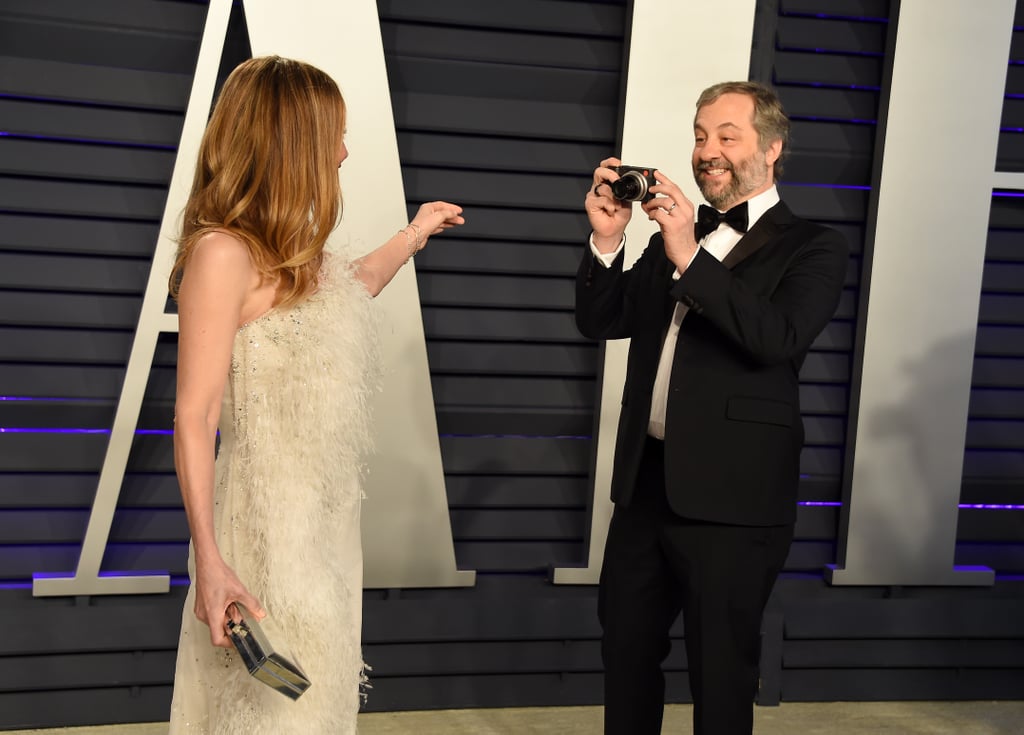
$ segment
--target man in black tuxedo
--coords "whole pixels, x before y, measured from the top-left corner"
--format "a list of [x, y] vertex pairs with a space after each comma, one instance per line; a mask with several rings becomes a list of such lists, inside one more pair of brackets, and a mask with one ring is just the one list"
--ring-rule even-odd
[[670, 648], [669, 628], [682, 611], [696, 735], [751, 734], [763, 611], [792, 541], [803, 432], [798, 395], [798, 373], [810, 345], [835, 313], [849, 254], [839, 233], [796, 217], [779, 198], [775, 184], [788, 139], [789, 122], [773, 90], [751, 82], [730, 82], [708, 88], [698, 100], [692, 161], [697, 184], [711, 207], [702, 206], [699, 215], [678, 187], [659, 171], [641, 208], [659, 228], [632, 269], [623, 271], [624, 234], [633, 205], [612, 195], [619, 160], [607, 159], [597, 168], [585, 203], [593, 234], [577, 275], [576, 318], [580, 332], [593, 339], [631, 338], [614, 461], [612, 496], [615, 506], [605, 549], [599, 596], [605, 683], [605, 733], [620, 735], [657, 735], [661, 730], [665, 683], [661, 665]]

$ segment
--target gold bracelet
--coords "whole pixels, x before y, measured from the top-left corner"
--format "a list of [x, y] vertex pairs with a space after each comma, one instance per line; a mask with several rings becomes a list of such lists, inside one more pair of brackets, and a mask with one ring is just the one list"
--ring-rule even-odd
[[411, 221], [408, 226], [415, 229], [415, 233], [416, 251], [414, 252], [419, 252], [424, 246], [424, 242], [422, 236], [422, 231], [420, 227]]
[[402, 228], [397, 232], [406, 235], [407, 245], [407, 255], [406, 262], [415, 255], [417, 251], [416, 244], [417, 246], [417, 241], [413, 234], [409, 232], [406, 228]]

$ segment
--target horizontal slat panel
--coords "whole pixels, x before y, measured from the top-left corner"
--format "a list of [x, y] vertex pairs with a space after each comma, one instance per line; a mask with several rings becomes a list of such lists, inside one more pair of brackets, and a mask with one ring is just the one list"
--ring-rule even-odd
[[[15, 510], [7, 509], [0, 518], [0, 538], [4, 544], [73, 544], [82, 542], [91, 512], [90, 508], [80, 509], [67, 509], [56, 512], [50, 509]], [[172, 509], [121, 509], [115, 512], [109, 535], [110, 543], [152, 542], [156, 543], [189, 541], [189, 531], [183, 507]]]
[[978, 387], [972, 387], [969, 408], [969, 415], [974, 418], [1011, 418], [1024, 416], [1024, 391], [993, 389]]
[[823, 152], [813, 152], [793, 151], [785, 160], [782, 180], [789, 182], [814, 183], [841, 186], [861, 186], [870, 184], [871, 168], [872, 162], [869, 155], [833, 155]]
[[[582, 205], [577, 212], [535, 211], [524, 217], [523, 211], [510, 208], [490, 207], [474, 207], [470, 216], [467, 212], [467, 222], [456, 231], [442, 239], [453, 243], [469, 239], [485, 238], [504, 242], [509, 241], [549, 243], [561, 243], [583, 248], [590, 229]], [[416, 215], [416, 208], [409, 204], [407, 209], [410, 220]]]
[[1019, 510], [973, 509], [961, 509], [958, 516], [957, 535], [958, 541], [965, 542], [1004, 541], [1018, 541], [1024, 544], [1024, 511]]
[[555, 309], [572, 310], [575, 300], [575, 279], [565, 278], [554, 278], [499, 276], [475, 274], [454, 274], [424, 273], [418, 278], [421, 304], [433, 306], [444, 306], [455, 305], [465, 307], [543, 309]]
[[422, 59], [464, 60], [474, 62], [600, 70], [618, 73], [622, 60], [622, 43], [617, 39], [555, 35], [548, 31], [532, 34], [510, 29], [497, 30], [382, 21], [381, 30], [385, 48], [401, 48], [401, 56]]
[[437, 406], [437, 424], [439, 433], [443, 435], [519, 435], [533, 437], [574, 436], [590, 436], [593, 426], [593, 412], [591, 407], [569, 408], [520, 408], [507, 406], [498, 408], [478, 407], [457, 407]]
[[964, 481], [961, 488], [961, 503], [972, 504], [1013, 504], [1024, 505], [1024, 477], [1019, 477], [1006, 480], [998, 479], [983, 479], [971, 478]]
[[846, 387], [841, 387], [822, 385], [801, 385], [799, 390], [801, 410], [805, 414], [845, 415], [847, 408], [848, 392]]
[[[155, 572], [181, 576], [187, 574], [187, 543], [174, 544], [111, 544], [107, 546], [101, 571], [150, 573]], [[0, 546], [0, 579], [30, 579], [34, 573], [72, 573], [77, 566], [81, 546], [77, 544], [60, 545], [25, 545], [8, 547]]]
[[[58, 399], [39, 400], [0, 400], [0, 428], [40, 429], [108, 429], [113, 425], [116, 403], [115, 399], [67, 401]], [[174, 407], [172, 401], [150, 401], [143, 404], [136, 427], [141, 430], [173, 430]]]
[[429, 242], [429, 246], [416, 256], [416, 269], [418, 275], [430, 272], [462, 272], [478, 274], [561, 275], [574, 277], [584, 251], [582, 243], [550, 245], [536, 242], [528, 243], [488, 240], [476, 240], [437, 238]]
[[996, 388], [1003, 387], [1024, 387], [1024, 359], [1003, 357], [995, 358], [980, 357], [975, 359], [972, 377], [972, 386]]
[[541, 510], [526, 509], [513, 511], [508, 509], [486, 510], [477, 509], [455, 510], [451, 512], [452, 533], [456, 543], [471, 541], [561, 541], [578, 542], [583, 540], [589, 528], [586, 511], [582, 508], [571, 510], [555, 510], [548, 508]]
[[[450, 599], [406, 599], [403, 591], [403, 598], [379, 601], [367, 600], [364, 606], [363, 642], [368, 645], [408, 642], [468, 641], [591, 640], [601, 636], [596, 614], [596, 594], [586, 589], [583, 594], [553, 596], [543, 591], [547, 582], [529, 587], [535, 592], [523, 592], [504, 599], [482, 595], [470, 605]], [[509, 625], [511, 619], [521, 624]]]
[[875, 127], [871, 125], [826, 121], [806, 121], [796, 120], [791, 123], [791, 146], [794, 153], [813, 154], [845, 161], [852, 156], [870, 159], [873, 149]]
[[[602, 670], [599, 641], [536, 642], [532, 641], [453, 643], [430, 643], [363, 646], [364, 658], [373, 665], [373, 681], [382, 680], [397, 676], [447, 676], [465, 674], [489, 675], [552, 672], [593, 672]], [[684, 646], [674, 647], [664, 666], [671, 670], [685, 670], [686, 658]]]
[[[990, 214], [990, 227], [1007, 229], [1024, 230], [1024, 207], [1020, 206], [1021, 200], [1018, 196], [1007, 197], [993, 196]], [[1005, 136], [1000, 135], [1000, 147], [1002, 148]], [[1017, 159], [1024, 160], [1024, 151]], [[1002, 167], [997, 166], [997, 170]]]
[[73, 107], [74, 114], [69, 114], [70, 106], [57, 103], [4, 99], [0, 98], [0, 119], [4, 120], [5, 132], [14, 135], [72, 141], [116, 142], [123, 145], [128, 144], [174, 148], [178, 145], [183, 122], [182, 113], [133, 110], [117, 110], [106, 107]]
[[804, 641], [787, 641], [783, 648], [783, 666], [788, 669], [809, 668], [879, 668], [1017, 668], [1024, 659], [1024, 640], [973, 640], [969, 642], [961, 640], [883, 640], [836, 641], [826, 640]]
[[795, 529], [795, 538], [801, 542], [810, 541], [834, 541], [837, 535], [839, 508], [827, 506], [800, 506], [797, 510], [797, 517]]
[[821, 573], [825, 566], [836, 561], [836, 544], [830, 540], [804, 539], [796, 538], [789, 551], [784, 567], [784, 573], [799, 573], [817, 575]]
[[586, 186], [588, 175], [610, 151], [607, 145], [565, 141], [527, 140], [444, 134], [416, 131], [400, 131], [397, 136], [401, 161], [405, 167], [430, 166], [442, 166], [468, 171], [479, 169], [570, 174], [580, 176]]
[[413, 92], [397, 92], [392, 98], [396, 127], [438, 132], [517, 136], [555, 140], [572, 140], [610, 144], [615, 138], [613, 105], [495, 99], [447, 94], [429, 94]]
[[166, 186], [169, 182], [176, 155], [173, 151], [148, 149], [124, 148], [45, 141], [26, 140], [5, 136], [0, 138], [0, 173], [51, 178], [158, 185]]
[[[30, 472], [40, 469], [40, 457], [45, 457], [45, 467], [46, 471], [96, 472], [100, 469], [109, 439], [109, 434], [15, 433], [0, 433], [0, 472]], [[172, 437], [165, 435], [137, 435], [134, 441], [128, 464], [129, 470], [135, 472], [173, 472], [173, 458]]]
[[441, 437], [441, 447], [445, 470], [449, 474], [565, 475], [584, 475], [588, 472], [591, 450], [589, 441], [570, 438], [548, 438], [540, 440], [512, 437], [495, 438]]
[[167, 191], [162, 188], [93, 183], [47, 181], [6, 177], [0, 177], [0, 199], [8, 210], [32, 214], [46, 214], [128, 219], [133, 220], [157, 220], [161, 218]]
[[979, 323], [988, 324], [1019, 324], [1024, 323], [1024, 295], [998, 295], [982, 294], [980, 302], [979, 317]]
[[848, 121], [873, 122], [878, 112], [878, 91], [855, 89], [841, 89], [814, 87], [779, 87], [776, 91], [788, 115], [792, 118], [834, 119]]
[[142, 294], [145, 290], [151, 263], [147, 260], [125, 258], [6, 253], [0, 252], [0, 288], [13, 288], [49, 291], [97, 292], [112, 294]]
[[55, 218], [51, 217], [0, 213], [0, 249], [57, 253], [61, 252], [117, 256], [142, 256], [151, 258], [157, 241], [159, 228], [158, 224], [122, 221], [79, 219], [68, 217]]
[[784, 670], [782, 674], [782, 692], [785, 700], [806, 702], [847, 700], [860, 701], [945, 701], [1019, 699], [1024, 698], [1024, 672], [1004, 669], [962, 669], [958, 668], [930, 669], [917, 668], [892, 670], [864, 669], [815, 669], [808, 670]]
[[963, 478], [992, 479], [1018, 479], [1024, 476], [1024, 454], [1018, 451], [978, 450], [969, 449], [965, 452]]
[[141, 30], [161, 29], [169, 33], [195, 33], [196, 29], [201, 27], [205, 16], [205, 9], [201, 4], [189, 2], [166, 2], [159, 0], [105, 0], [101, 3], [82, 3], [76, 0], [5, 0], [0, 17], [23, 17], [51, 21], [57, 24], [70, 23], [86, 26], [105, 26], [113, 28]]
[[1012, 171], [1017, 172], [1024, 171], [1024, 135], [1014, 130], [1003, 130], [999, 135], [997, 150], [996, 171]]
[[[776, 85], [805, 84], [841, 87], [865, 87], [869, 89], [876, 88], [881, 77], [882, 63], [881, 58], [781, 51], [775, 54], [774, 71]], [[871, 80], [867, 85], [864, 80]]]
[[432, 381], [435, 403], [441, 406], [512, 406], [563, 407], [576, 408], [592, 406], [595, 398], [595, 386], [592, 378], [564, 379], [537, 377], [456, 376], [434, 375]]
[[565, 33], [574, 35], [621, 36], [624, 25], [624, 8], [620, 5], [602, 2], [568, 2], [564, 0], [522, 0], [514, 7], [482, 5], [474, 0], [436, 0], [428, 4], [413, 0], [378, 0], [378, 12], [382, 19], [425, 22], [456, 26], [465, 25], [477, 27]]
[[552, 567], [577, 566], [583, 561], [583, 545], [581, 541], [577, 542], [540, 541], [534, 542], [506, 542], [489, 540], [476, 542], [460, 542], [455, 544], [455, 554], [457, 563], [460, 569], [472, 569], [480, 573], [509, 573], [544, 572]]
[[[418, 201], [434, 197], [447, 201], [457, 201], [467, 208], [480, 204], [485, 205], [499, 203], [504, 206], [534, 210], [539, 209], [558, 209], [570, 211], [581, 211], [589, 180], [578, 174], [566, 175], [507, 172], [475, 172], [471, 177], [459, 170], [436, 168], [415, 168], [406, 166], [402, 169], [407, 198]], [[589, 231], [581, 231], [579, 240], [584, 241]]]
[[53, 690], [127, 686], [168, 685], [173, 684], [176, 650], [121, 653], [99, 653], [53, 656], [26, 656], [0, 657], [0, 692], [21, 692], [37, 690]]
[[776, 38], [777, 48], [787, 50], [800, 50], [838, 52], [881, 55], [885, 47], [887, 26], [883, 24], [829, 19], [788, 17], [779, 17]]
[[[32, 508], [91, 507], [96, 493], [99, 478], [98, 473], [55, 473], [43, 471], [28, 473], [0, 473], [0, 508]], [[160, 473], [126, 473], [118, 499], [118, 508], [164, 508], [181, 506], [182, 502], [177, 482], [173, 472]]]
[[592, 343], [579, 345], [482, 343], [432, 341], [428, 345], [428, 357], [432, 374], [509, 375], [561, 375], [587, 377], [594, 377], [597, 370], [598, 347]]
[[[499, 310], [473, 311], [451, 308], [424, 306], [423, 317], [426, 334], [435, 339], [472, 339], [544, 341], [571, 343], [579, 338], [572, 313], [562, 312], [524, 311]], [[0, 292], [0, 307], [3, 307], [3, 294]]]
[[126, 58], [132, 58], [135, 68], [153, 71], [184, 73], [192, 70], [198, 51], [199, 39], [195, 33], [196, 27], [186, 34], [170, 32], [160, 22], [149, 28], [124, 28], [117, 25], [75, 24], [22, 16], [8, 16], [5, 20], [4, 54], [21, 59], [41, 59], [87, 66], [121, 67]]
[[1006, 263], [986, 262], [984, 269], [982, 287], [985, 292], [999, 292], [1024, 293], [1024, 263]]
[[1024, 357], [1024, 323], [1020, 326], [995, 326], [983, 325], [979, 327], [976, 338], [975, 353], [978, 356]]
[[[10, 395], [73, 398], [112, 398], [120, 395], [126, 368], [88, 365], [38, 365], [27, 371], [20, 366], [0, 364], [0, 383]], [[146, 390], [146, 398], [166, 401], [173, 400], [175, 393], [175, 370], [171, 367], [156, 366], [151, 371]]]
[[986, 259], [1019, 262], [1024, 261], [1024, 246], [1021, 242], [1020, 232], [1007, 230], [989, 229], [986, 245]]
[[889, 0], [828, 0], [824, 2], [820, 0], [780, 0], [778, 6], [781, 15], [806, 15], [844, 19], [854, 18], [864, 20], [885, 21], [889, 16]]
[[967, 427], [966, 440], [967, 447], [974, 449], [1019, 449], [1024, 450], [1024, 417], [1017, 420], [988, 420], [974, 419], [970, 420]]
[[811, 351], [807, 356], [800, 373], [801, 381], [820, 383], [847, 383], [849, 379], [849, 357], [845, 354], [839, 353]]
[[575, 508], [587, 503], [588, 483], [585, 477], [560, 476], [556, 477], [530, 477], [499, 475], [463, 475], [446, 477], [446, 487], [449, 506], [454, 510], [465, 506], [495, 508], [543, 507], [552, 508]]
[[801, 600], [800, 605], [787, 605], [784, 614], [786, 639], [900, 639], [974, 638], [987, 639], [1011, 638], [1020, 639], [1024, 634], [1019, 624], [1024, 617], [1024, 601], [1004, 598], [984, 599], [884, 599], [862, 600], [857, 599]]
[[172, 694], [171, 685], [138, 687], [125, 686], [105, 689], [83, 689], [53, 692], [48, 691], [22, 692], [0, 694], [0, 727], [11, 729], [50, 727], [65, 727], [70, 723], [77, 725], [95, 724], [100, 725], [154, 721], [162, 715], [157, 713], [169, 713]]
[[795, 213], [802, 216], [812, 213], [816, 221], [828, 223], [835, 221], [843, 222], [848, 221], [861, 222], [866, 218], [868, 192], [866, 190], [789, 185], [781, 181], [779, 188], [783, 198]]
[[[0, 361], [14, 362], [96, 364], [126, 365], [135, 337], [134, 331], [126, 330], [70, 329], [27, 327], [0, 327]], [[176, 333], [165, 333], [160, 335], [153, 359], [153, 364], [173, 367], [176, 363]], [[9, 407], [0, 405], [0, 412]]]
[[1024, 573], [1024, 540], [1016, 543], [972, 542], [962, 542], [957, 545], [955, 560], [957, 564], [971, 566], [986, 566], [994, 569], [998, 573], [1018, 575]]

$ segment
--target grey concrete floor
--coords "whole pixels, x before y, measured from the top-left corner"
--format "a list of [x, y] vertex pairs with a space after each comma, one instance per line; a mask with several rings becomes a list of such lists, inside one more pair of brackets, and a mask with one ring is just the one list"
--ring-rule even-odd
[[[783, 703], [780, 707], [755, 707], [755, 735], [1024, 735], [1024, 702], [884, 702], [862, 703], [835, 702], [831, 703]], [[360, 716], [359, 735], [598, 735], [601, 731], [601, 707], [550, 707], [536, 708], [432, 711], [364, 714]], [[167, 735], [166, 722], [112, 726], [12, 731], [10, 735]], [[691, 708], [687, 705], [672, 705], [667, 708], [663, 735], [690, 735]]]

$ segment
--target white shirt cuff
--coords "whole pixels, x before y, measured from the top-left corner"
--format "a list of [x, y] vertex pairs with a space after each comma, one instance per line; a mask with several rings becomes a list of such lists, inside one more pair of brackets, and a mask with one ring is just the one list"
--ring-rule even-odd
[[624, 234], [621, 240], [615, 251], [608, 253], [603, 253], [598, 250], [595, 245], [592, 233], [589, 239], [590, 248], [594, 256], [603, 264], [605, 268], [610, 268], [617, 257], [623, 249], [626, 239]]

